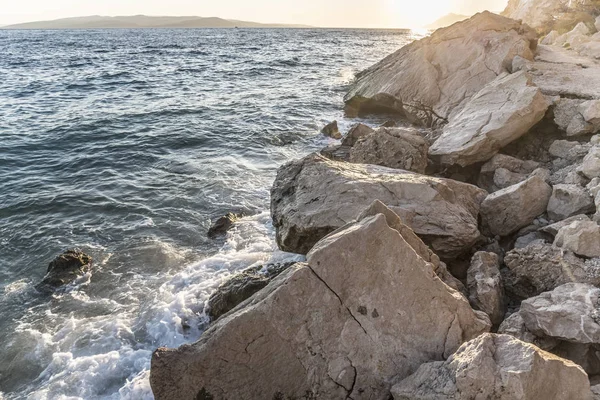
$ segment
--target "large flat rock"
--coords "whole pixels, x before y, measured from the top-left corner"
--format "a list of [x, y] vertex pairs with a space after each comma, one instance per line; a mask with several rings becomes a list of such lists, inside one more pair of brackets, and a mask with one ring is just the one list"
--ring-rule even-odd
[[425, 125], [436, 124], [448, 119], [469, 99], [500, 74], [508, 71], [514, 57], [518, 55], [532, 61], [537, 39], [533, 30], [517, 21], [487, 12], [483, 12], [467, 20], [436, 31], [431, 36], [409, 44], [358, 75], [357, 80], [346, 97], [346, 109], [349, 114], [381, 110], [407, 113]]
[[493, 156], [502, 148], [525, 134], [544, 117], [549, 104], [539, 88], [533, 85], [531, 76], [523, 71], [517, 73], [500, 76], [488, 84], [470, 99], [459, 113], [450, 119], [449, 124], [443, 128], [443, 132], [430, 149], [429, 154], [438, 159], [443, 165], [456, 165], [464, 166], [489, 160]]
[[545, 95], [552, 96], [559, 96], [570, 99], [584, 99], [588, 100], [600, 98], [600, 63], [587, 57], [583, 57], [572, 51], [566, 50], [556, 46], [538, 45], [537, 54], [533, 63], [526, 68], [532, 76], [533, 83], [540, 88]]
[[398, 230], [391, 227], [383, 214], [376, 214], [338, 231], [319, 242], [307, 257], [309, 264], [296, 264], [277, 278], [251, 299], [220, 319], [195, 344], [183, 346], [176, 350], [160, 349], [153, 354], [150, 381], [157, 400], [172, 399], [286, 399], [290, 398], [339, 399], [389, 399], [391, 386], [412, 373], [424, 362], [445, 360], [462, 344], [489, 329], [489, 319], [482, 313], [473, 311], [463, 296], [443, 283], [434, 273], [432, 265], [423, 259]]
[[355, 220], [359, 214], [375, 200], [380, 200], [400, 216], [441, 257], [453, 257], [471, 248], [480, 236], [477, 219], [481, 202], [488, 193], [472, 185], [451, 180], [426, 176], [401, 170], [371, 165], [352, 164], [332, 161], [315, 154], [287, 164], [280, 169], [271, 192], [271, 210], [278, 243], [281, 249], [285, 251], [306, 254], [316, 242], [331, 232]]

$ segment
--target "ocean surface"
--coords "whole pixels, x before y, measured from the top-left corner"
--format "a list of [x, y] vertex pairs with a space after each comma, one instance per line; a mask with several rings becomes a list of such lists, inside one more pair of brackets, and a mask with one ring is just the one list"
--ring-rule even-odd
[[[148, 380], [151, 352], [159, 346], [174, 347], [197, 340], [207, 323], [202, 309], [208, 296], [225, 279], [240, 269], [267, 262], [299, 258], [276, 250], [269, 212], [269, 190], [279, 165], [333, 142], [319, 134], [320, 127], [336, 118], [343, 132], [358, 120], [347, 120], [342, 113], [342, 98], [354, 75], [416, 37], [411, 32], [375, 30], [144, 29], [140, 30], [30, 31], [0, 31], [0, 399], [153, 399]], [[68, 248], [79, 248], [94, 257], [93, 271], [61, 291], [47, 296], [34, 290], [52, 259]], [[209, 240], [206, 235], [211, 220], [232, 210], [248, 213], [223, 240]], [[385, 122], [383, 118], [363, 121], [374, 124]]]

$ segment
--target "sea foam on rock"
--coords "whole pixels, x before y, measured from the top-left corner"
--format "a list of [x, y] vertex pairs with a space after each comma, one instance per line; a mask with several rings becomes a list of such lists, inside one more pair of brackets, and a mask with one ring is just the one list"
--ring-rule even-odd
[[393, 218], [390, 225], [385, 215], [367, 212], [360, 221], [342, 228], [318, 242], [308, 255], [306, 264], [297, 264], [284, 272], [259, 293], [216, 322], [197, 343], [174, 350], [158, 349], [153, 356], [150, 380], [156, 399], [209, 398], [216, 399], [299, 398], [327, 398], [388, 399], [392, 385], [407, 377], [424, 362], [441, 361], [448, 357], [465, 341], [476, 337], [490, 328], [490, 322], [485, 314], [473, 311], [463, 296], [443, 283], [436, 275], [431, 264], [425, 260], [394, 226], [399, 222]]
[[45, 291], [56, 289], [71, 283], [84, 274], [91, 271], [92, 263], [92, 257], [78, 250], [67, 250], [50, 262], [45, 276], [41, 282], [36, 287], [38, 290]]
[[441, 257], [453, 257], [470, 249], [480, 237], [477, 220], [481, 201], [485, 198], [487, 192], [474, 186], [453, 180], [426, 176], [401, 170], [372, 165], [354, 164], [335, 162], [318, 155], [312, 154], [300, 160], [294, 161], [280, 168], [271, 192], [271, 208], [278, 244], [283, 251], [306, 254], [315, 243], [331, 232], [355, 220], [358, 215], [375, 200], [379, 199], [400, 216]]

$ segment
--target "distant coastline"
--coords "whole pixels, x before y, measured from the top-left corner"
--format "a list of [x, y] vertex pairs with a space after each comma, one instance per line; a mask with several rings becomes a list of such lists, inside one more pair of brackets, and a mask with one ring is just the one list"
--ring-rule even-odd
[[231, 20], [215, 17], [184, 16], [174, 17], [135, 15], [137, 16], [118, 16], [114, 17], [104, 16], [92, 16], [65, 18], [55, 20], [43, 21], [38, 21], [0, 26], [0, 29], [10, 30], [25, 29], [110, 29], [123, 28], [127, 29], [146, 28], [313, 28], [312, 26], [306, 25], [285, 24], [273, 23], [260, 23], [248, 21], [235, 20]]

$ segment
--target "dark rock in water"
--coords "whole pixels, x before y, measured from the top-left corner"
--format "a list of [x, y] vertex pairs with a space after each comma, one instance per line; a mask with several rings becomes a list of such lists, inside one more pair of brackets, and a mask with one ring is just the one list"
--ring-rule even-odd
[[337, 121], [333, 121], [322, 128], [321, 133], [322, 133], [326, 136], [336, 139], [341, 139], [342, 137], [341, 133], [340, 133], [338, 128]]
[[393, 120], [389, 120], [385, 122], [379, 127], [388, 128], [392, 128], [397, 126], [396, 122]]
[[82, 252], [75, 250], [68, 250], [57, 257], [49, 264], [46, 276], [44, 278], [41, 283], [35, 287], [39, 290], [52, 290], [68, 284], [72, 282], [77, 278], [90, 270], [92, 263], [92, 257]]
[[207, 314], [213, 322], [228, 312], [266, 286], [276, 277], [295, 263], [294, 261], [289, 263], [284, 263], [270, 264], [266, 266], [261, 266], [249, 268], [234, 276], [219, 287], [216, 292], [211, 295], [207, 303]]
[[243, 214], [229, 213], [221, 217], [215, 221], [209, 229], [207, 234], [209, 238], [215, 238], [219, 236], [223, 235], [232, 228], [235, 221], [244, 216]]

